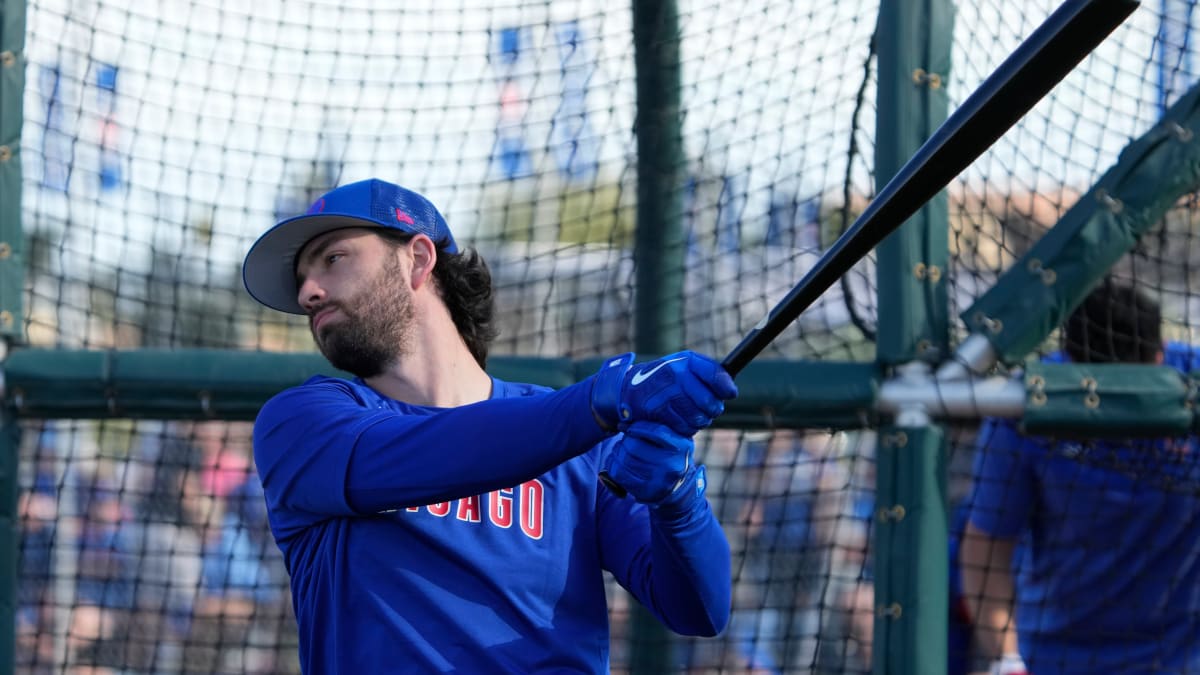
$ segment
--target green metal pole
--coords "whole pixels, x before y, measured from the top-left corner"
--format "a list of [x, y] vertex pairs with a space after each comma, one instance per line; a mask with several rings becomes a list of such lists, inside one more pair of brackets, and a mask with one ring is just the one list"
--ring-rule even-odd
[[680, 105], [681, 75], [677, 5], [672, 1], [635, 0], [633, 24], [637, 89], [637, 110], [635, 124], [637, 139], [637, 225], [634, 254], [636, 269], [636, 350], [647, 353], [667, 353], [681, 347], [682, 340], [682, 299], [685, 247], [681, 218], [684, 171]]
[[[22, 317], [23, 269], [22, 253], [24, 246], [21, 224], [21, 182], [20, 139], [23, 118], [24, 78], [25, 0], [0, 0], [0, 351], [0, 360], [6, 356], [10, 345], [23, 331]], [[0, 672], [15, 671], [18, 532], [17, 509], [17, 454], [19, 443], [19, 429], [11, 410], [4, 408], [0, 413]]]
[[22, 325], [23, 261], [24, 239], [21, 224], [21, 183], [20, 138], [23, 121], [24, 78], [25, 0], [0, 0], [0, 337], [21, 339]]
[[[681, 188], [684, 169], [680, 109], [681, 84], [679, 16], [674, 0], [633, 0], [633, 30], [637, 92], [636, 114], [638, 197], [634, 258], [636, 271], [635, 312], [635, 351], [645, 354], [666, 354], [682, 347], [682, 297], [685, 243], [681, 223]], [[666, 629], [643, 608], [636, 605], [631, 618], [631, 671], [636, 674], [664, 673], [672, 670], [672, 640]]]
[[[945, 501], [945, 435], [921, 409], [899, 414], [894, 424], [881, 428], [877, 472], [877, 517], [874, 532], [875, 579], [875, 617], [872, 658], [875, 675], [944, 675], [946, 669], [948, 610], [947, 508]], [[946, 118], [948, 106], [946, 87], [950, 65], [953, 10], [950, 0], [882, 0], [876, 33], [879, 80], [875, 159], [876, 185], [884, 185]], [[939, 194], [879, 246], [877, 254], [878, 300], [877, 363], [882, 367], [925, 368], [949, 355], [949, 312], [946, 283], [948, 259], [948, 204], [945, 194]]]

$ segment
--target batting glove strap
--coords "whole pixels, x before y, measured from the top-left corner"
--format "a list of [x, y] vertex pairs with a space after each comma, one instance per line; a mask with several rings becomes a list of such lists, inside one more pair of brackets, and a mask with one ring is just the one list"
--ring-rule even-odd
[[627, 353], [609, 359], [593, 377], [590, 401], [593, 416], [599, 426], [604, 430], [611, 433], [617, 431], [621, 421], [620, 414], [621, 394], [626, 374], [634, 360], [634, 353]]
[[649, 505], [658, 519], [672, 521], [685, 519], [706, 503], [705, 496], [707, 485], [706, 470], [704, 465], [697, 465], [693, 464], [672, 492], [665, 498], [659, 502]]
[[[629, 367], [624, 360], [628, 355], [610, 360], [598, 375], [593, 400], [598, 420], [611, 425], [615, 418], [618, 431], [623, 431], [635, 421], [645, 421], [665, 425], [678, 434], [689, 437], [712, 424], [713, 419], [724, 412], [724, 401], [737, 396], [737, 389], [732, 378], [719, 363], [708, 357], [691, 351], [683, 351]], [[619, 381], [615, 376], [623, 367], [625, 371]]]

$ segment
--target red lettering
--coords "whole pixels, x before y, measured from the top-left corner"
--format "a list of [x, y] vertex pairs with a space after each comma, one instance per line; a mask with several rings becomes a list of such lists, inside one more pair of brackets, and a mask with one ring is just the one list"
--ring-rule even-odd
[[512, 509], [511, 505], [513, 490], [510, 488], [500, 489], [489, 494], [489, 517], [491, 522], [498, 527], [505, 528], [509, 528], [512, 523]]
[[520, 487], [520, 526], [523, 533], [533, 539], [541, 539], [543, 532], [543, 501], [544, 487], [537, 479], [523, 483]]
[[457, 513], [456, 517], [460, 520], [472, 522], [481, 522], [481, 511], [480, 498], [475, 496], [464, 498], [459, 500]]
[[406, 510], [408, 512], [418, 512], [420, 508], [419, 506], [413, 506], [411, 507], [407, 507]]
[[445, 516], [449, 514], [451, 506], [450, 502], [440, 502], [442, 503], [431, 504], [426, 507], [429, 513], [436, 516]]

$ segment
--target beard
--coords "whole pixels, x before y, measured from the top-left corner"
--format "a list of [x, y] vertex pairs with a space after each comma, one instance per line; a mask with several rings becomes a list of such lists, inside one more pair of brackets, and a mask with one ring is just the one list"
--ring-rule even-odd
[[364, 379], [380, 375], [408, 352], [411, 335], [409, 330], [415, 313], [411, 293], [401, 281], [399, 261], [392, 260], [368, 285], [364, 291], [348, 299], [326, 305], [337, 307], [342, 316], [313, 333], [314, 340], [322, 354], [335, 367]]

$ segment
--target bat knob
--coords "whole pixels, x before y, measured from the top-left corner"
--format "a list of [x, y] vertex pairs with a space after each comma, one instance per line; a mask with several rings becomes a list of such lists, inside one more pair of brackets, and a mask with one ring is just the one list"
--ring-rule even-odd
[[624, 498], [627, 494], [627, 491], [614, 480], [610, 476], [607, 471], [601, 471], [598, 476], [600, 481], [615, 495], [620, 498]]

